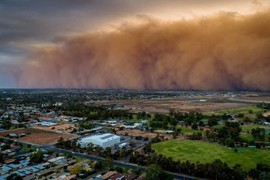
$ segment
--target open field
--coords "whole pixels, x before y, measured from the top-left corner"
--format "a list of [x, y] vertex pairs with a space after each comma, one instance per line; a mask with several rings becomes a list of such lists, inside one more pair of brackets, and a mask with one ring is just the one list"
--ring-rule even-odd
[[250, 110], [253, 114], [259, 113], [263, 113], [265, 110], [254, 105], [250, 106], [242, 107], [239, 108], [235, 108], [224, 110], [217, 111], [220, 113], [235, 114], [241, 114], [239, 113], [245, 114], [249, 114]]
[[242, 102], [257, 103], [270, 103], [270, 99], [269, 94], [256, 94], [250, 95], [246, 94], [241, 96], [240, 96], [236, 98], [230, 98], [230, 100], [237, 102]]
[[242, 132], [247, 132], [247, 131], [251, 132], [252, 130], [253, 129], [258, 128], [262, 128], [266, 130], [270, 130], [270, 126], [256, 125], [242, 125], [241, 128], [242, 128]]
[[[121, 130], [116, 132], [116, 134], [121, 135], [125, 135], [126, 133], [130, 136], [135, 136], [133, 137], [139, 136], [151, 138], [151, 139], [156, 137], [159, 133], [159, 135], [164, 137], [164, 139], [173, 139], [173, 135], [167, 134], [163, 131], [165, 130], [158, 130], [152, 133], [134, 129], [124, 129], [126, 130]], [[178, 137], [178, 139], [183, 139], [183, 137]]]
[[269, 117], [270, 115], [270, 111], [267, 112], [262, 115], [265, 117]]
[[[173, 134], [169, 134], [165, 132], [167, 131], [163, 130], [159, 129], [160, 130], [154, 130], [154, 133], [158, 133], [160, 137], [161, 136], [162, 136], [166, 139], [171, 140], [169, 139], [174, 139]], [[179, 140], [183, 140], [186, 138], [183, 136], [176, 136], [178, 137], [174, 137]]]
[[268, 94], [262, 96], [261, 94], [261, 96], [257, 94], [258, 95], [251, 96], [247, 95], [243, 95], [238, 98], [241, 99], [248, 100], [261, 101], [266, 102], [270, 101], [270, 98]]
[[265, 141], [269, 143], [270, 131], [270, 126], [254, 125], [243, 125], [241, 126], [242, 130], [240, 136], [240, 138], [246, 141], [250, 141], [254, 140], [253, 136], [251, 135], [252, 129], [258, 128], [262, 128], [265, 129], [266, 134], [265, 139]]
[[168, 113], [170, 109], [173, 109], [177, 111], [183, 111], [188, 112], [186, 111], [207, 112], [211, 112], [219, 110], [223, 110], [236, 108], [245, 107], [249, 106], [251, 104], [234, 102], [229, 101], [225, 98], [221, 97], [209, 97], [203, 96], [201, 97], [180, 97], [172, 98], [150, 99], [145, 99], [131, 100], [133, 101], [127, 100], [113, 100], [93, 102], [93, 104], [98, 105], [105, 105], [114, 104], [121, 105], [125, 107], [125, 109], [131, 109], [132, 112], [139, 112], [144, 111], [148, 113]]
[[270, 150], [265, 150], [245, 148], [239, 148], [237, 153], [233, 151], [233, 150], [214, 143], [210, 143], [199, 141], [192, 141], [186, 140], [182, 141], [176, 140], [172, 140], [170, 141], [166, 141], [158, 143], [152, 145], [153, 149], [159, 154], [162, 154], [168, 157], [172, 157], [175, 160], [185, 161], [188, 160], [195, 163], [199, 161], [199, 162], [204, 163], [208, 163], [212, 162], [216, 159], [219, 159], [227, 163], [231, 167], [238, 163], [244, 168], [242, 169], [248, 170], [255, 167], [257, 163], [265, 163], [270, 165]]
[[203, 134], [206, 132], [202, 130], [197, 130], [193, 129], [190, 127], [186, 127], [178, 126], [181, 130], [181, 134], [191, 134], [201, 132]]
[[29, 143], [43, 145], [47, 145], [56, 143], [59, 138], [62, 137], [66, 139], [69, 139], [77, 137], [75, 135], [67, 134], [63, 134], [50, 131], [41, 130], [39, 129], [28, 128], [26, 129], [19, 129], [6, 131], [0, 132], [0, 137], [3, 136], [10, 134], [15, 133], [15, 134], [26, 133], [26, 136], [17, 139], [23, 142], [27, 142]]
[[117, 134], [121, 135], [125, 135], [126, 133], [130, 136], [140, 136], [144, 137], [153, 138], [157, 136], [157, 134], [155, 133], [147, 132], [139, 130], [126, 129], [124, 130], [117, 131]]
[[46, 127], [48, 126], [40, 126], [40, 125], [33, 127], [36, 129], [38, 129], [48, 131], [52, 131], [60, 133], [68, 133], [72, 132], [72, 131], [75, 127], [75, 125], [73, 124], [57, 124], [59, 125], [52, 126]]

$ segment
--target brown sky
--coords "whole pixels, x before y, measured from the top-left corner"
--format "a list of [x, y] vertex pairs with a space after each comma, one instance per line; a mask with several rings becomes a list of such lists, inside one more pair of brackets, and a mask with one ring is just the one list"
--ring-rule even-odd
[[0, 65], [0, 87], [64, 87], [153, 89], [242, 89], [269, 90], [269, 80], [262, 77], [269, 75], [268, 63], [269, 54], [265, 49], [269, 48], [269, 35], [267, 22], [270, 1], [264, 0], [191, 0], [187, 1], [181, 0], [95, 0], [89, 1], [81, 0], [75, 1], [69, 0], [49, 1], [14, 0], [10, 1], [4, 0], [0, 2]]

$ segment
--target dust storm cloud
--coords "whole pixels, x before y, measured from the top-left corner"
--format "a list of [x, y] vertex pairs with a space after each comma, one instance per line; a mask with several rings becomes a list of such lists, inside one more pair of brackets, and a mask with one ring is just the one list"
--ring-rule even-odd
[[53, 46], [40, 48], [29, 56], [25, 65], [21, 67], [17, 80], [19, 87], [64, 88], [113, 88], [136, 89], [174, 89], [219, 90], [270, 90], [270, 10], [250, 15], [241, 15], [234, 13], [220, 13], [216, 15], [188, 20], [183, 19], [178, 21], [163, 21], [146, 17], [135, 23], [125, 22], [113, 31], [107, 31], [95, 32], [62, 39]]

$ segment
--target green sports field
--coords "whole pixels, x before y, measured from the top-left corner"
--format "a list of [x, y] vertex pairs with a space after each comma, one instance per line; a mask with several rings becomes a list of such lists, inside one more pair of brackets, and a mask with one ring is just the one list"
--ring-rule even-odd
[[237, 153], [233, 150], [215, 143], [210, 143], [199, 141], [194, 141], [186, 140], [182, 141], [176, 140], [172, 140], [153, 144], [152, 147], [157, 154], [161, 154], [167, 157], [171, 157], [175, 160], [185, 161], [188, 160], [194, 162], [208, 163], [212, 162], [216, 159], [219, 159], [227, 163], [231, 167], [238, 163], [242, 166], [243, 169], [248, 170], [255, 167], [257, 163], [261, 162], [270, 165], [270, 150], [263, 150], [247, 148], [239, 148]]

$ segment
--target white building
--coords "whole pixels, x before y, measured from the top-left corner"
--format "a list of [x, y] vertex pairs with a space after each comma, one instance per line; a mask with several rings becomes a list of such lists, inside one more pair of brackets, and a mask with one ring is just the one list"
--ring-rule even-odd
[[48, 162], [56, 165], [65, 164], [67, 161], [68, 160], [64, 157], [58, 157], [50, 159], [49, 158]]
[[86, 147], [87, 145], [91, 143], [97, 146], [99, 146], [103, 148], [110, 147], [114, 146], [115, 145], [120, 143], [120, 136], [114, 135], [115, 134], [106, 133], [105, 134], [97, 135], [90, 136], [86, 137], [83, 138], [78, 141], [79, 143], [82, 147]]

